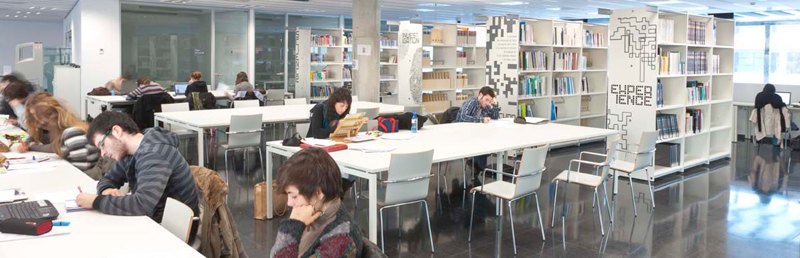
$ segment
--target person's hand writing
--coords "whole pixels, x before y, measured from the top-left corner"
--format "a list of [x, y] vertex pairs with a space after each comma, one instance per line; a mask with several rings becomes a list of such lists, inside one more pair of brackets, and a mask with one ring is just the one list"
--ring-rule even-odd
[[25, 153], [29, 151], [30, 148], [29, 145], [25, 144], [24, 142], [20, 141], [19, 143], [14, 146], [17, 146], [17, 152], [21, 153]]
[[17, 123], [17, 119], [11, 118], [9, 118], [5, 120], [5, 123], [11, 125], [16, 125]]
[[489, 117], [484, 117], [483, 119], [483, 123], [489, 123], [491, 118]]
[[124, 196], [126, 195], [118, 190], [120, 189], [112, 188], [107, 188], [109, 189], [105, 189], [101, 194], [103, 195], [120, 196]]
[[321, 212], [315, 212], [314, 207], [309, 205], [302, 205], [304, 206], [293, 207], [290, 217], [290, 219], [298, 220], [298, 221], [302, 222], [307, 226], [311, 225], [314, 221], [320, 217]]
[[75, 203], [80, 207], [84, 208], [91, 209], [94, 201], [96, 199], [97, 195], [86, 193], [80, 193], [76, 198]]

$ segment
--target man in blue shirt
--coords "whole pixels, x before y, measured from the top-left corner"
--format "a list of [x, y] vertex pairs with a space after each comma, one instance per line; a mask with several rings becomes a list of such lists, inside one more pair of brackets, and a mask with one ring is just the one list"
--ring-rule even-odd
[[[487, 123], [492, 119], [498, 119], [500, 108], [497, 103], [495, 91], [490, 87], [486, 86], [479, 90], [477, 97], [473, 97], [464, 102], [456, 117], [455, 122]], [[482, 171], [487, 167], [487, 155], [473, 157], [473, 164], [477, 172]]]

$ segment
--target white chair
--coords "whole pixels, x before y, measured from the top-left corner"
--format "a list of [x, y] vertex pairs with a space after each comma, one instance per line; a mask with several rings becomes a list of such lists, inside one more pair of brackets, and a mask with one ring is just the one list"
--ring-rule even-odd
[[161, 226], [168, 230], [171, 233], [186, 243], [188, 243], [190, 236], [190, 232], [195, 219], [194, 218], [194, 214], [191, 208], [185, 204], [172, 198], [168, 197], [165, 204]]
[[542, 173], [546, 168], [544, 167], [549, 147], [550, 146], [546, 145], [541, 147], [524, 150], [521, 160], [516, 162], [514, 168], [514, 172], [511, 174], [487, 168], [481, 174], [485, 183], [485, 174], [487, 171], [512, 177], [511, 183], [500, 180], [472, 188], [472, 204], [470, 220], [470, 228], [468, 240], [471, 242], [472, 223], [474, 218], [475, 196], [478, 192], [498, 198], [499, 203], [501, 198], [507, 202], [508, 212], [510, 219], [513, 246], [515, 255], [517, 253], [512, 208], [513, 202], [531, 195], [534, 195], [536, 203], [538, 216], [542, 234], [542, 240], [545, 241], [545, 234], [540, 212], [538, 196], [536, 192], [539, 188], [541, 184]]
[[421, 203], [424, 207], [428, 228], [431, 245], [431, 252], [434, 252], [434, 247], [429, 213], [426, 201], [431, 173], [431, 167], [434, 152], [432, 149], [414, 153], [392, 153], [388, 174], [388, 179], [384, 181], [379, 181], [380, 185], [378, 192], [378, 204], [383, 207], [379, 209], [381, 228], [381, 249], [385, 252], [384, 222], [383, 215], [384, 209], [417, 203]]
[[[649, 169], [646, 169], [653, 165], [654, 161], [658, 131], [646, 131], [642, 133], [639, 144], [628, 144], [638, 146], [638, 150], [636, 152], [632, 152], [630, 150], [616, 150], [625, 154], [623, 159], [616, 159], [610, 163], [610, 168], [612, 171], [625, 173], [629, 179], [634, 213], [635, 218], [638, 215], [635, 202], [635, 198], [631, 174], [640, 171], [645, 171], [650, 192], [652, 207], [655, 208], [655, 204], [652, 185], [650, 182], [651, 177]], [[615, 210], [613, 210], [609, 220], [613, 223]], [[633, 162], [629, 162], [629, 155], [635, 155]], [[616, 188], [616, 179], [613, 183], [612, 189]], [[616, 199], [614, 199], [615, 205], [616, 203]]]
[[[180, 102], [182, 103], [166, 104], [161, 104], [161, 113], [177, 112], [190, 111], [189, 102]], [[193, 132], [183, 128], [177, 128], [173, 129], [172, 124], [167, 124], [163, 127], [171, 132], [178, 134], [179, 141], [188, 140], [196, 138], [196, 134]], [[188, 142], [179, 145], [180, 151], [184, 157], [188, 157], [188, 146], [190, 146]]]
[[303, 105], [307, 104], [307, 99], [305, 98], [297, 98], [293, 99], [285, 99], [284, 101], [285, 105]]
[[307, 134], [310, 127], [310, 123], [297, 123], [299, 124], [295, 124], [296, 128], [296, 132], [302, 137], [305, 138]]
[[267, 91], [265, 103], [266, 106], [280, 105], [284, 105], [285, 91], [286, 93], [285, 89], [269, 89]]
[[372, 129], [372, 127], [377, 126], [377, 121], [374, 119], [377, 118], [379, 114], [379, 107], [376, 107], [372, 108], [358, 108], [355, 113], [364, 113], [364, 116], [368, 118], [369, 119], [366, 124], [366, 125], [360, 128], [360, 132], [365, 132]]
[[259, 152], [259, 157], [261, 166], [264, 171], [264, 156], [261, 147], [261, 134], [263, 130], [261, 127], [262, 123], [262, 113], [246, 115], [231, 115], [230, 132], [225, 133], [228, 135], [228, 143], [219, 145], [220, 147], [225, 149], [225, 158], [226, 182], [230, 183], [230, 170], [228, 170], [228, 152], [240, 149], [244, 149], [244, 155], [245, 171], [247, 168], [247, 163], [248, 151], [252, 148], [257, 148]]
[[352, 96], [352, 102], [354, 103], [359, 101], [359, 99], [357, 95], [353, 95], [355, 96]]
[[235, 100], [234, 103], [234, 108], [244, 108], [259, 107], [260, 105], [259, 100]]
[[[552, 180], [556, 184], [555, 188], [553, 208], [553, 216], [551, 220], [551, 229], [554, 225], [558, 185], [560, 181], [565, 183], [563, 200], [566, 202], [566, 189], [570, 183], [574, 183], [583, 186], [589, 187], [594, 189], [593, 203], [595, 201], [600, 205], [606, 206], [610, 213], [610, 206], [605, 204], [608, 202], [605, 180], [608, 175], [609, 169], [609, 164], [615, 159], [615, 153], [619, 139], [618, 135], [606, 140], [607, 146], [606, 154], [602, 154], [590, 152], [581, 152], [579, 158], [571, 160], [567, 169], [562, 172]], [[580, 172], [581, 163], [595, 167], [595, 174], [584, 173]], [[604, 158], [602, 162], [594, 162], [583, 160], [584, 154]], [[598, 216], [600, 223], [601, 231], [601, 235], [604, 235], [604, 231], [602, 215], [602, 208], [598, 208]], [[605, 202], [600, 202], [597, 189], [602, 184]], [[566, 210], [566, 205], [562, 203], [562, 224], [565, 224]], [[573, 170], [573, 163], [577, 163], [577, 169]]]

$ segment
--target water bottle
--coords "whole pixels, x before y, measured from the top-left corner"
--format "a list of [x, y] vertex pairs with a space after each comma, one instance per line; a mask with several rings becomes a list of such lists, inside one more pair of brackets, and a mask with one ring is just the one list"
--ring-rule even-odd
[[417, 122], [418, 122], [417, 115], [416, 111], [414, 111], [412, 116], [411, 123], [411, 129], [412, 133], [417, 133], [417, 127], [418, 129]]

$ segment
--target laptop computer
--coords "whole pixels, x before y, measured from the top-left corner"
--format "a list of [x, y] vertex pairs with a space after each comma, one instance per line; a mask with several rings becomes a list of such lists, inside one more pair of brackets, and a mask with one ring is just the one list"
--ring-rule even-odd
[[789, 105], [791, 105], [791, 92], [776, 92], [782, 99], [784, 103], [788, 106]]
[[136, 80], [130, 79], [125, 79], [127, 80], [123, 80], [121, 84], [121, 88], [122, 92], [128, 93], [134, 91], [138, 86]]
[[56, 219], [59, 215], [59, 213], [52, 203], [47, 200], [38, 200], [34, 201], [15, 203], [0, 205], [0, 222], [6, 219], [14, 218], [21, 219], [47, 219], [51, 220]]
[[189, 85], [188, 81], [187, 83], [178, 83], [174, 84], [175, 93], [178, 94], [185, 94], [187, 86]]

